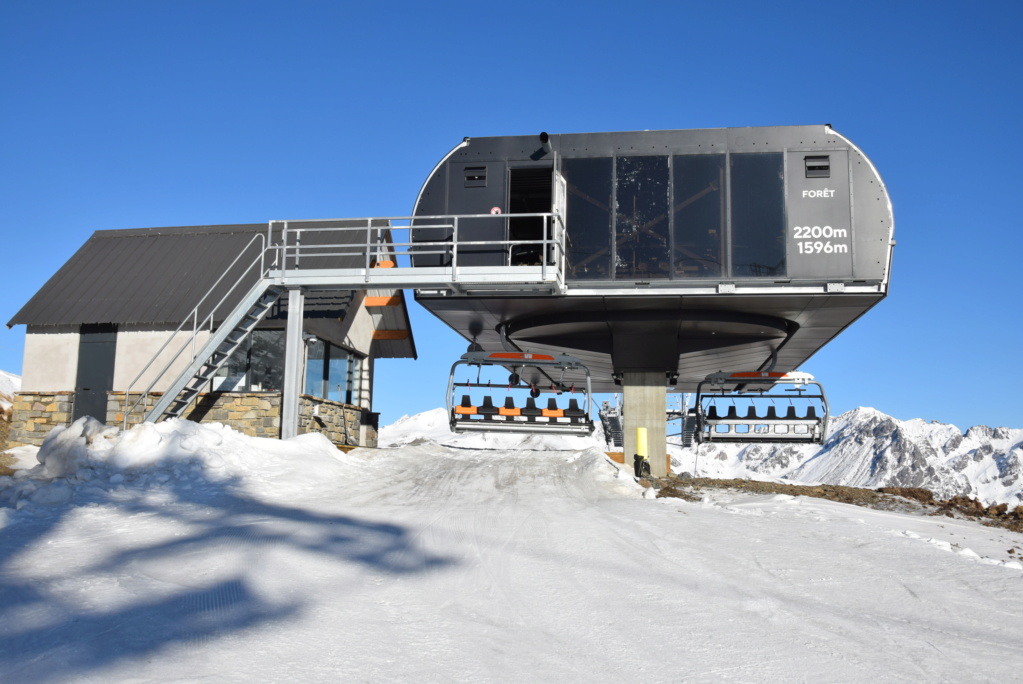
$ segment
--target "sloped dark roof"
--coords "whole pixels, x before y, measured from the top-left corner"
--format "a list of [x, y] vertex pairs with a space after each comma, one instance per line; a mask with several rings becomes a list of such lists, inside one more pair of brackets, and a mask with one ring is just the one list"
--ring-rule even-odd
[[[46, 283], [10, 321], [8, 325], [67, 325], [98, 323], [177, 324], [185, 318], [254, 236], [266, 232], [266, 224], [184, 227], [97, 231]], [[249, 262], [259, 253], [254, 244], [244, 261]], [[224, 281], [238, 280], [241, 268]]]
[[[218, 323], [253, 285], [259, 269], [245, 270], [259, 255], [268, 224], [242, 224], [97, 231], [18, 312], [6, 325], [48, 326], [94, 324], [133, 324], [177, 327], [213, 288], [199, 317], [203, 317], [224, 295], [228, 296], [214, 317]], [[352, 300], [351, 291], [309, 293], [305, 307], [307, 317], [343, 315]], [[409, 331], [408, 340], [384, 351], [387, 356], [415, 356], [403, 295], [400, 320], [386, 322]], [[361, 266], [362, 256], [304, 258], [302, 265], [307, 268]], [[361, 232], [306, 233], [302, 243], [362, 241]], [[308, 228], [322, 227], [319, 222], [303, 224]], [[344, 225], [346, 221], [332, 221], [323, 225]], [[244, 252], [226, 275], [225, 270]], [[240, 278], [239, 286], [227, 293]]]

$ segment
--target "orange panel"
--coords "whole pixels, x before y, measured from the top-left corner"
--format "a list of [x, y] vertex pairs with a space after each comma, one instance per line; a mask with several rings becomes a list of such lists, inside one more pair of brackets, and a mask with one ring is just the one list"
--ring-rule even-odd
[[376, 307], [399, 306], [401, 303], [401, 297], [397, 295], [392, 296], [368, 296], [363, 300], [366, 307]]

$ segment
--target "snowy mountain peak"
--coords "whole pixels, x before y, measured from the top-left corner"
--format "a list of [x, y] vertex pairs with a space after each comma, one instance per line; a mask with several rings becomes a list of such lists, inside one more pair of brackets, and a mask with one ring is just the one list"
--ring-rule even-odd
[[1008, 503], [1011, 507], [1023, 500], [1023, 429], [973, 427], [964, 435], [956, 426], [918, 419], [901, 421], [873, 408], [860, 407], [832, 418], [828, 436], [823, 445], [703, 445], [696, 449], [671, 448], [675, 470], [704, 476], [728, 478], [773, 479], [874, 488], [885, 487], [923, 487], [932, 490], [940, 499], [962, 494], [989, 503]]

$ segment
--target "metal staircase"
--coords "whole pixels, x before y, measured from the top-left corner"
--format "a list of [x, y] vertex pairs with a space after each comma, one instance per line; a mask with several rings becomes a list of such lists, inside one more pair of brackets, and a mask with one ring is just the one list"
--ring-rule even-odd
[[[466, 241], [460, 237], [460, 222], [467, 220], [507, 221], [512, 215], [489, 215], [394, 217], [270, 222], [266, 233], [254, 236], [202, 299], [126, 388], [122, 425], [127, 428], [131, 418], [141, 407], [146, 423], [181, 416], [287, 290], [330, 292], [341, 290], [428, 288], [458, 292], [473, 290], [499, 290], [562, 293], [565, 289], [565, 229], [560, 214], [521, 214], [517, 216], [542, 218], [548, 227], [540, 240]], [[464, 266], [459, 263], [460, 251], [490, 244], [509, 253], [512, 247], [534, 244], [551, 258], [538, 265]], [[412, 240], [413, 229], [440, 229], [446, 236], [437, 241]], [[411, 262], [416, 255], [437, 254], [443, 266], [413, 267]], [[254, 283], [233, 309], [221, 317], [229, 302], [250, 283]], [[187, 361], [185, 369], [160, 390], [156, 389], [173, 370]], [[163, 394], [147, 411], [148, 397], [159, 390]], [[152, 378], [144, 389], [132, 390], [146, 376]], [[233, 284], [226, 280], [228, 273], [242, 273]], [[176, 350], [171, 347], [183, 336], [187, 338]], [[200, 347], [200, 334], [210, 335]]]
[[149, 420], [154, 421], [180, 416], [187, 407], [211, 380], [278, 300], [285, 289], [265, 279], [261, 279], [196, 354], [191, 363], [167, 389], [149, 413]]
[[618, 404], [612, 405], [609, 401], [605, 400], [600, 408], [599, 415], [607, 443], [617, 448], [622, 448], [623, 444], [623, 433], [621, 407]]

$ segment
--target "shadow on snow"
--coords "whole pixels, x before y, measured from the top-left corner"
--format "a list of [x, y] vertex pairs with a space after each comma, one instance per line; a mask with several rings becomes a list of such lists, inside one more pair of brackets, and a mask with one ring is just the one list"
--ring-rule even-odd
[[[78, 675], [174, 647], [193, 648], [233, 633], [299, 617], [306, 606], [304, 600], [272, 601], [259, 595], [242, 571], [212, 579], [189, 575], [187, 583], [142, 577], [143, 593], [106, 610], [88, 592], [88, 577], [102, 577], [107, 585], [136, 582], [146, 566], [174, 569], [176, 560], [230, 548], [253, 554], [271, 548], [289, 548], [366, 567], [376, 572], [399, 575], [426, 572], [451, 565], [453, 561], [418, 547], [415, 529], [343, 515], [326, 515], [296, 507], [263, 502], [241, 493], [238, 480], [214, 481], [204, 476], [201, 483], [172, 481], [155, 488], [93, 494], [63, 506], [30, 509], [28, 517], [19, 512], [0, 534], [0, 681], [41, 682]], [[76, 514], [98, 508], [118, 510], [144, 524], [154, 519], [179, 523], [185, 534], [153, 540], [145, 539], [131, 548], [121, 548], [62, 572], [45, 560], [53, 535]], [[55, 551], [54, 563], [66, 559], [68, 553], [90, 553], [95, 550], [84, 541], [73, 550]], [[48, 563], [37, 572], [38, 563]]]

